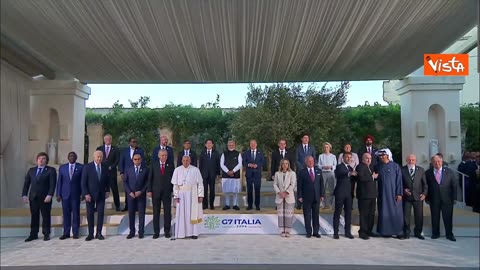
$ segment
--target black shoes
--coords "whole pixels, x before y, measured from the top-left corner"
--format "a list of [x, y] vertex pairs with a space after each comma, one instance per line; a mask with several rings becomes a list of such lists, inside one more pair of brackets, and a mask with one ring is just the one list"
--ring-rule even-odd
[[86, 237], [85, 240], [85, 241], [89, 241], [93, 240], [93, 236], [90, 235]]
[[425, 240], [425, 238], [421, 235], [415, 235], [415, 237], [421, 240]]
[[254, 209], [250, 206], [249, 206], [245, 209], [247, 210], [251, 210]]
[[216, 207], [212, 206], [211, 205], [210, 210], [215, 210], [215, 208]]
[[198, 236], [193, 236], [190, 238], [194, 239], [198, 239]]
[[165, 233], [165, 238], [171, 238], [171, 234], [169, 233]]
[[321, 238], [321, 235], [319, 234], [313, 234], [313, 236], [317, 238]]
[[143, 233], [139, 233], [138, 237], [139, 239], [143, 239], [144, 238], [144, 234]]
[[101, 234], [97, 234], [96, 237], [98, 240], [104, 240], [105, 239], [103, 235]]
[[439, 237], [439, 235], [433, 235], [432, 234], [431, 239], [438, 239]]
[[79, 236], [77, 235], [73, 235], [73, 239], [79, 239]]
[[120, 211], [123, 212], [127, 212], [128, 210], [128, 208], [126, 206], [125, 208]]
[[43, 241], [44, 240], [45, 241], [49, 241], [50, 240], [50, 236], [48, 235], [44, 235]]
[[153, 237], [153, 239], [155, 239], [159, 238], [159, 234], [154, 234]]
[[234, 208], [233, 209], [238, 211], [239, 210], [241, 209], [236, 205], [232, 207]]
[[359, 238], [364, 240], [368, 240], [370, 237], [367, 235], [362, 234], [358, 236], [360, 237]]
[[134, 236], [134, 234], [130, 234], [125, 238], [128, 239], [132, 239]]
[[335, 239], [339, 239], [339, 235], [338, 234], [334, 234], [333, 238]]
[[229, 210], [230, 208], [230, 206], [226, 205], [221, 209], [224, 210]]
[[309, 234], [308, 235], [307, 233], [306, 238], [311, 238], [313, 236]]
[[258, 211], [260, 211], [260, 207], [257, 206], [256, 209]]
[[25, 238], [25, 242], [28, 242], [38, 239], [38, 236], [34, 236], [30, 235], [26, 240]]
[[345, 234], [345, 237], [349, 239], [354, 239], [354, 236], [350, 234]]
[[446, 236], [446, 237], [448, 240], [453, 241], [454, 241], [455, 243], [456, 239], [453, 235], [449, 236]]
[[399, 240], [405, 240], [406, 238], [402, 235], [398, 235], [396, 238]]
[[117, 207], [115, 208], [116, 212], [120, 212], [121, 211], [120, 207]]
[[371, 232], [369, 232], [368, 235], [370, 237], [379, 237], [379, 235], [375, 233]]
[[59, 237], [60, 240], [64, 240], [68, 238], [70, 238], [70, 236], [68, 235], [61, 235], [63, 236]]

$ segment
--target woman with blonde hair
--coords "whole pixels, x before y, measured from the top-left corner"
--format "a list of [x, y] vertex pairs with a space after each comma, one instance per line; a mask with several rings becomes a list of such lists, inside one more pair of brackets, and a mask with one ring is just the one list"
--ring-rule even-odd
[[282, 237], [290, 237], [290, 231], [292, 227], [293, 223], [293, 218], [295, 202], [294, 191], [295, 186], [296, 188], [296, 173], [290, 169], [290, 163], [288, 159], [281, 159], [280, 164], [279, 171], [275, 173], [273, 186], [275, 190], [276, 194], [275, 202], [277, 207], [278, 220], [278, 224]]
[[335, 155], [331, 153], [332, 145], [328, 142], [323, 143], [323, 152], [318, 158], [318, 167], [322, 170], [322, 174], [324, 182], [324, 188], [326, 197], [325, 198], [322, 209], [333, 208], [333, 202], [334, 204], [333, 195], [334, 188], [336, 184], [336, 180], [334, 172], [337, 165], [337, 160]]

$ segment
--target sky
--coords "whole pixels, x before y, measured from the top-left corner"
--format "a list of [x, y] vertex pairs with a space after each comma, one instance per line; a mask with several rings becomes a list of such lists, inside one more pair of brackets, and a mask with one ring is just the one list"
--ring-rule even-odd
[[[87, 85], [91, 88], [91, 94], [86, 103], [87, 108], [110, 108], [117, 100], [126, 107], [130, 107], [129, 100], [136, 101], [142, 96], [150, 96], [149, 108], [160, 108], [168, 104], [183, 105], [191, 105], [194, 107], [199, 107], [203, 104], [215, 101], [217, 93], [220, 95], [220, 107], [225, 108], [234, 108], [245, 105], [245, 100], [249, 84], [235, 84], [91, 84]], [[385, 106], [387, 103], [383, 101], [383, 81], [355, 81], [350, 83], [352, 87], [348, 90], [346, 106], [353, 106], [364, 105], [367, 100], [371, 106], [375, 101]], [[334, 86], [339, 82], [329, 82], [327, 86]], [[324, 83], [320, 82], [317, 84], [320, 88]], [[311, 83], [304, 83], [305, 87]], [[258, 85], [267, 85], [265, 84], [255, 84]]]

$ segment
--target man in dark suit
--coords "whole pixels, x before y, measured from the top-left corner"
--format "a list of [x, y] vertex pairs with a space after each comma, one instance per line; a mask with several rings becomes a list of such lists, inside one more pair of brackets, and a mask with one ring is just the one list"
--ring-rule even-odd
[[[375, 152], [379, 151], [374, 147], [373, 142], [374, 144], [374, 137], [371, 135], [366, 135], [364, 138], [364, 146], [361, 147], [357, 152], [358, 158], [362, 158], [364, 153], [369, 153], [371, 157], [371, 164], [370, 168], [374, 169], [376, 165], [379, 161], [378, 157]], [[353, 180], [352, 184], [352, 198], [356, 197], [355, 196], [355, 192], [354, 194], [356, 184], [356, 180], [359, 180], [355, 177], [351, 179]]]
[[[139, 154], [141, 156], [142, 164], [143, 168], [145, 165], [145, 157], [144, 150], [136, 145], [138, 145], [137, 139], [134, 137], [130, 137], [129, 140], [129, 147], [124, 149], [121, 151], [119, 167], [120, 171], [120, 174], [123, 181], [125, 180], [125, 173], [127, 169], [134, 166], [133, 157], [135, 154]], [[122, 212], [124, 212], [128, 211], [128, 193], [124, 185], [125, 195], [125, 206]]]
[[274, 176], [277, 171], [279, 171], [280, 163], [281, 159], [288, 159], [290, 163], [291, 169], [295, 171], [295, 165], [296, 161], [295, 158], [289, 150], [287, 150], [287, 144], [286, 140], [282, 139], [278, 142], [279, 149], [277, 150], [272, 151], [271, 164], [271, 177], [268, 181], [273, 181], [274, 180]]
[[[207, 139], [205, 142], [205, 149], [201, 153], [199, 159], [199, 169], [201, 173], [203, 180], [204, 192], [203, 209], [208, 209], [210, 204], [210, 210], [214, 210], [215, 190], [215, 183], [217, 178], [220, 173], [220, 157], [218, 152], [213, 149], [214, 145], [213, 140]], [[179, 164], [182, 165], [181, 159]]]
[[261, 184], [262, 168], [264, 164], [265, 159], [263, 153], [257, 149], [257, 144], [256, 140], [250, 140], [250, 150], [245, 151], [243, 154], [242, 161], [243, 165], [246, 169], [247, 194], [247, 201], [248, 205], [247, 210], [251, 210], [253, 203], [253, 190], [255, 190], [255, 202], [256, 210], [260, 210], [260, 192]]
[[368, 153], [364, 153], [361, 157], [362, 160], [356, 168], [358, 185], [357, 186], [356, 191], [358, 202], [360, 224], [359, 237], [362, 239], [367, 240], [371, 237], [375, 237], [378, 235], [373, 232], [377, 193], [376, 181], [378, 174], [373, 172], [373, 169], [371, 164], [372, 156]]
[[[302, 143], [297, 147], [296, 152], [296, 163], [295, 161], [296, 166], [297, 180], [299, 176], [298, 174], [301, 171], [305, 168], [305, 158], [308, 156], [312, 156], [314, 159], [314, 164], [316, 164], [316, 160], [318, 159], [315, 148], [313, 145], [309, 144], [309, 136], [308, 134], [304, 134], [301, 139]], [[298, 200], [296, 200], [296, 207], [297, 209], [301, 209], [302, 203]]]
[[440, 212], [442, 215], [446, 234], [446, 238], [452, 241], [457, 241], [452, 232], [453, 206], [456, 202], [457, 196], [457, 182], [453, 172], [449, 168], [443, 167], [443, 160], [440, 156], [436, 155], [432, 157], [432, 161], [433, 167], [425, 172], [428, 188], [428, 192], [426, 200], [430, 205], [432, 224], [432, 234], [431, 238], [435, 239], [439, 238], [440, 232]]
[[313, 236], [317, 238], [321, 237], [319, 233], [319, 206], [325, 196], [323, 186], [323, 179], [321, 170], [317, 167], [314, 166], [315, 162], [313, 156], [306, 156], [305, 163], [306, 167], [298, 173], [299, 177], [297, 182], [298, 188], [298, 200], [303, 203], [303, 211], [305, 223], [306, 237], [311, 239], [312, 233], [312, 222], [313, 224]]
[[30, 203], [31, 221], [31, 229], [29, 237], [24, 242], [29, 242], [38, 238], [40, 213], [42, 216], [42, 232], [44, 236], [44, 241], [50, 240], [51, 224], [51, 216], [52, 198], [54, 194], [57, 176], [56, 171], [53, 167], [47, 166], [49, 158], [47, 154], [42, 152], [37, 155], [36, 161], [37, 166], [30, 168], [25, 176], [25, 180], [22, 192], [22, 198], [24, 203]]
[[128, 210], [129, 222], [129, 227], [130, 231], [126, 239], [132, 239], [135, 235], [135, 214], [138, 210], [139, 220], [138, 236], [141, 240], [144, 236], [146, 201], [146, 192], [149, 173], [142, 159], [142, 155], [139, 153], [133, 154], [133, 166], [127, 168], [124, 172], [124, 185], [127, 195], [128, 205], [130, 206]]
[[333, 219], [334, 235], [334, 239], [339, 239], [339, 221], [341, 212], [344, 207], [345, 227], [345, 237], [352, 239], [354, 238], [351, 232], [351, 215], [352, 207], [351, 186], [351, 177], [358, 175], [349, 164], [351, 163], [352, 155], [350, 152], [344, 152], [343, 155], [343, 162], [337, 165], [335, 171], [335, 175], [337, 182], [333, 193], [335, 197], [335, 209]]
[[64, 229], [63, 234], [59, 239], [62, 240], [70, 238], [70, 231], [72, 228], [74, 240], [79, 238], [80, 215], [81, 187], [81, 180], [83, 165], [76, 162], [77, 158], [77, 154], [71, 151], [68, 155], [68, 163], [59, 167], [56, 196], [58, 202], [62, 202], [63, 220]]
[[182, 165], [182, 160], [183, 156], [187, 155], [190, 156], [191, 160], [191, 165], [197, 167], [197, 156], [195, 152], [196, 151], [191, 150], [191, 144], [190, 140], [185, 140], [184, 143], [184, 149], [178, 153], [177, 158], [177, 167], [178, 167]]
[[153, 208], [153, 224], [154, 232], [153, 239], [158, 239], [160, 232], [160, 215], [161, 205], [163, 202], [164, 216], [164, 231], [166, 239], [171, 237], [171, 207], [173, 186], [171, 182], [175, 167], [171, 164], [167, 163], [168, 154], [166, 149], [164, 149], [159, 151], [157, 161], [153, 161], [149, 172], [147, 190], [147, 195], [152, 198]]
[[428, 186], [426, 181], [425, 172], [423, 168], [415, 165], [417, 160], [415, 154], [411, 154], [406, 158], [407, 165], [402, 167], [402, 176], [404, 192], [402, 202], [403, 200], [404, 216], [404, 237], [408, 239], [410, 235], [410, 225], [411, 211], [413, 206], [414, 214], [415, 227], [414, 230], [414, 236], [424, 241], [424, 237], [421, 235], [423, 228], [423, 203], [428, 193]]
[[83, 166], [81, 185], [82, 183], [82, 195], [86, 200], [88, 231], [88, 235], [85, 240], [90, 242], [93, 238], [94, 232], [94, 213], [96, 207], [97, 213], [97, 224], [96, 239], [103, 240], [105, 239], [102, 233], [104, 218], [105, 199], [109, 197], [109, 184], [110, 172], [108, 169], [108, 165], [102, 163], [103, 155], [102, 151], [95, 151], [94, 156], [94, 161]]
[[112, 145], [112, 137], [109, 133], [104, 136], [104, 145], [97, 147], [96, 151], [101, 151], [103, 154], [103, 163], [107, 166], [109, 182], [109, 186], [111, 189], [116, 210], [116, 211], [120, 211], [120, 203], [118, 187], [117, 178], [117, 166], [119, 165], [120, 157], [120, 151], [118, 147]]
[[159, 151], [162, 150], [166, 150], [168, 155], [167, 159], [167, 163], [171, 165], [171, 166], [175, 166], [174, 163], [174, 150], [172, 147], [168, 146], [168, 140], [166, 136], [160, 136], [160, 145], [154, 148], [152, 155], [152, 163], [155, 162], [157, 162], [159, 160], [158, 155]]

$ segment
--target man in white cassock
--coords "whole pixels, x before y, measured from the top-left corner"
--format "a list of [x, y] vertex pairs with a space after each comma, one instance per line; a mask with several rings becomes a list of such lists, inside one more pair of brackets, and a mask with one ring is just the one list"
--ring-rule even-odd
[[175, 234], [175, 238], [183, 238], [190, 237], [193, 239], [197, 239], [199, 234], [200, 228], [199, 224], [202, 222], [203, 214], [202, 203], [204, 195], [203, 179], [201, 175], [200, 171], [197, 167], [190, 165], [191, 160], [189, 156], [183, 156], [182, 161], [182, 166], [176, 168], [173, 174], [171, 183], [173, 184], [174, 197], [176, 201]]

